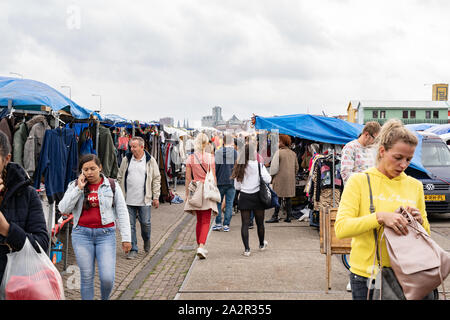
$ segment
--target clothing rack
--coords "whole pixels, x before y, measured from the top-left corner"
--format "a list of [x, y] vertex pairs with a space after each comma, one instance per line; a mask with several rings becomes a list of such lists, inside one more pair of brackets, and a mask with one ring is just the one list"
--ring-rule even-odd
[[[53, 129], [59, 128], [61, 124], [66, 125], [66, 122], [60, 119], [61, 113], [58, 111], [54, 111], [49, 108], [45, 106], [41, 106], [41, 110], [36, 110], [18, 109], [13, 107], [13, 101], [9, 98], [7, 109], [8, 109], [8, 113], [7, 117], [11, 118], [12, 116], [19, 115], [43, 115], [47, 117], [52, 117], [55, 121]], [[50, 240], [49, 245], [47, 249], [47, 254], [49, 257], [52, 250], [52, 242], [51, 240], [54, 233], [56, 234], [61, 228], [61, 225], [58, 229], [58, 224], [55, 223], [55, 227], [53, 227], [54, 222], [56, 213], [55, 202], [49, 205], [48, 213], [47, 228], [48, 235]], [[72, 119], [72, 122], [86, 122], [86, 120], [76, 119]], [[45, 191], [40, 189], [35, 190], [39, 193]], [[65, 266], [67, 259], [65, 256]], [[97, 134], [98, 132], [98, 126], [97, 128]]]

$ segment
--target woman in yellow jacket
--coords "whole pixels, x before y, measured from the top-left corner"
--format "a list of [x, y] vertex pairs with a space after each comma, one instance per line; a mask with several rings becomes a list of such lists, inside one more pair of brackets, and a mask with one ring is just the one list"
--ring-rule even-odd
[[[373, 229], [377, 229], [379, 240], [385, 227], [392, 228], [398, 235], [407, 234], [407, 220], [400, 214], [398, 209], [401, 206], [411, 213], [418, 222], [430, 233], [430, 226], [426, 216], [423, 186], [421, 182], [405, 174], [404, 171], [409, 165], [418, 142], [417, 137], [403, 126], [399, 120], [390, 120], [384, 124], [378, 138], [379, 142], [376, 167], [371, 168], [362, 173], [358, 173], [351, 176], [346, 185], [342, 195], [335, 223], [335, 230], [337, 238], [352, 238], [350, 258], [350, 281], [352, 289], [352, 296], [354, 300], [366, 299], [370, 284], [368, 280], [372, 273], [375, 254], [375, 242]], [[384, 266], [390, 267], [390, 260], [384, 240], [381, 244], [381, 260]], [[373, 197], [373, 201], [376, 211], [371, 215], [370, 210], [369, 184], [365, 173], [369, 174]], [[372, 288], [369, 296], [373, 295]]]

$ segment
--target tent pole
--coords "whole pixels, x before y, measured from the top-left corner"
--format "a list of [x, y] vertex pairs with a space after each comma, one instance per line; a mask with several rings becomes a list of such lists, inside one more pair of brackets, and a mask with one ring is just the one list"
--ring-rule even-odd
[[98, 151], [99, 143], [99, 130], [100, 122], [97, 118], [96, 123], [96, 148], [97, 156], [99, 156], [99, 149]]
[[332, 159], [332, 168], [333, 172], [332, 177], [332, 183], [333, 201], [333, 208], [335, 208], [336, 207], [335, 202], [335, 148], [333, 145], [333, 151], [332, 149], [333, 154]]

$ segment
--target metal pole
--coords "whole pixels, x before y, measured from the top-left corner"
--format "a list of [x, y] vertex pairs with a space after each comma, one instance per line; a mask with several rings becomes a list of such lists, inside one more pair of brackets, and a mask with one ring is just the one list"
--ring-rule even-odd
[[50, 256], [51, 247], [52, 243], [52, 229], [54, 218], [54, 203], [50, 204], [49, 205], [49, 215], [47, 223], [47, 225], [49, 236], [49, 243], [48, 252], [48, 256]]
[[99, 149], [98, 151], [99, 143], [99, 130], [100, 122], [98, 119], [96, 122], [96, 148], [97, 156], [99, 156]]

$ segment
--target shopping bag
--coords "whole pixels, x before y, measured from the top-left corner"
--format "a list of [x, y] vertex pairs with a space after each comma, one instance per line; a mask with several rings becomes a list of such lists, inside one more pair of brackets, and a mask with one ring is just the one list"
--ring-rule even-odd
[[211, 170], [209, 170], [206, 175], [204, 183], [204, 198], [212, 200], [216, 202], [221, 202], [221, 196], [217, 186], [216, 187], [214, 176]]
[[194, 207], [201, 208], [203, 203], [203, 183], [200, 181], [194, 181], [192, 180], [189, 185], [188, 188], [189, 193], [186, 205]]
[[8, 260], [0, 288], [2, 299], [9, 300], [63, 300], [65, 299], [62, 279], [59, 272], [44, 251], [39, 245], [40, 253], [36, 252], [27, 237], [24, 245], [21, 250], [7, 254]]

